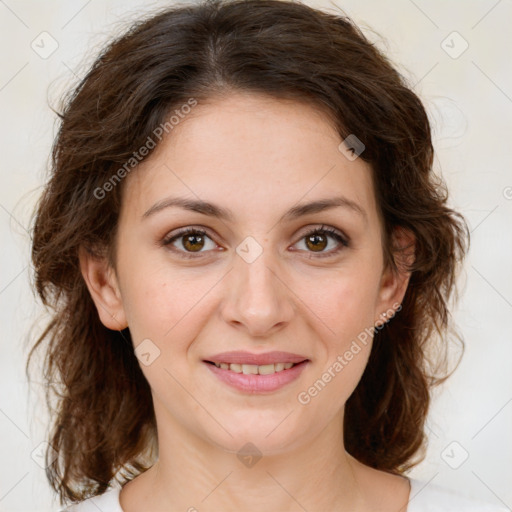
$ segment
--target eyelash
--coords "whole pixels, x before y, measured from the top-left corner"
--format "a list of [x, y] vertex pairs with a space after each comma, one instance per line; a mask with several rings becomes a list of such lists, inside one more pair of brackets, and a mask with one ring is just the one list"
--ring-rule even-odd
[[[340, 252], [344, 248], [349, 246], [348, 240], [338, 231], [329, 227], [323, 226], [319, 228], [314, 228], [301, 236], [300, 241], [309, 236], [320, 233], [328, 235], [335, 239], [340, 245], [339, 247], [326, 253], [317, 253], [314, 257], [330, 257]], [[206, 231], [200, 228], [189, 227], [182, 230], [170, 237], [165, 237], [161, 243], [164, 246], [171, 246], [174, 241], [187, 235], [193, 234], [210, 237]], [[190, 259], [194, 258], [201, 257], [201, 252], [195, 253], [183, 251], [172, 247], [172, 250], [180, 253], [182, 257]]]

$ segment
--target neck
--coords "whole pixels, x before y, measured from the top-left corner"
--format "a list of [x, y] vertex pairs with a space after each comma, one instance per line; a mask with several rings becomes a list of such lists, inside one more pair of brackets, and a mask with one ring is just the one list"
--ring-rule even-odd
[[159, 459], [144, 475], [145, 509], [163, 510], [240, 511], [256, 512], [309, 510], [361, 510], [363, 501], [362, 494], [357, 476], [358, 463], [345, 451], [343, 443], [343, 413], [334, 417], [321, 433], [314, 438], [297, 444], [295, 448], [279, 454], [264, 455], [260, 458], [239, 458], [236, 453], [230, 453], [201, 438], [177, 424], [166, 421], [159, 425]]

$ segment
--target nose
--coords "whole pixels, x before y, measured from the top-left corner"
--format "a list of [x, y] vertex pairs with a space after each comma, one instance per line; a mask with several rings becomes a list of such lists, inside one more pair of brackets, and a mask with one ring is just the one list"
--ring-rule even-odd
[[263, 337], [268, 336], [288, 325], [292, 318], [295, 310], [293, 303], [293, 293], [287, 285], [287, 279], [277, 263], [270, 255], [270, 250], [266, 249], [255, 261], [249, 263], [236, 255], [233, 268], [229, 275], [229, 280], [226, 287], [227, 293], [222, 312], [224, 320], [236, 328], [245, 330], [250, 337]]

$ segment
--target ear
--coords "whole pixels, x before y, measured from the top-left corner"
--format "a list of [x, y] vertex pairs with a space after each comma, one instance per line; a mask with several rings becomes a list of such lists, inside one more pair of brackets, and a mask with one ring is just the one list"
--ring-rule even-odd
[[408, 286], [411, 272], [406, 269], [413, 264], [415, 259], [415, 238], [412, 232], [402, 227], [396, 227], [392, 235], [392, 249], [394, 253], [398, 271], [390, 267], [386, 268], [382, 275], [380, 286], [378, 299], [375, 312], [376, 316], [375, 323], [376, 326], [382, 325], [392, 318], [397, 310], [399, 310]]
[[79, 252], [80, 269], [83, 277], [98, 311], [99, 318], [104, 326], [112, 330], [122, 330], [128, 326], [116, 275], [114, 269], [109, 265], [106, 257], [100, 257], [92, 254], [85, 247], [80, 247]]

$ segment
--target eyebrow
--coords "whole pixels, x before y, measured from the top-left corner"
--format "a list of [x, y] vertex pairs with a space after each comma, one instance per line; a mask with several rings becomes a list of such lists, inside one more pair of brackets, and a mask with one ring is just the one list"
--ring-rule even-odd
[[[232, 211], [222, 207], [206, 201], [182, 198], [178, 197], [168, 197], [156, 203], [152, 206], [142, 215], [142, 219], [147, 218], [169, 207], [179, 207], [186, 210], [217, 218], [228, 221], [234, 221], [234, 215]], [[368, 222], [368, 216], [364, 209], [357, 203], [343, 196], [338, 196], [332, 198], [322, 199], [307, 203], [294, 206], [290, 209], [281, 217], [280, 221], [289, 221], [309, 214], [313, 214], [339, 207], [345, 208], [361, 216], [365, 222]]]

